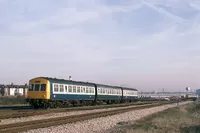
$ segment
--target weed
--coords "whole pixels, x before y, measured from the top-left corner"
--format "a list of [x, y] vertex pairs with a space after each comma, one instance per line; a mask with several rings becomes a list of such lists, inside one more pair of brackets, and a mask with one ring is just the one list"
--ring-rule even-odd
[[194, 102], [190, 104], [173, 108], [165, 110], [165, 111], [151, 115], [147, 117], [140, 120], [133, 124], [121, 123], [119, 124], [123, 125], [119, 131], [120, 131], [120, 133], [124, 132], [127, 133], [172, 133], [200, 133], [200, 101], [196, 102]]

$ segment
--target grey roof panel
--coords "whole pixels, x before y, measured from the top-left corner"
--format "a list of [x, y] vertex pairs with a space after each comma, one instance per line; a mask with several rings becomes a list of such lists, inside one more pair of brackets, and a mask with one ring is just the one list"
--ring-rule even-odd
[[118, 86], [110, 85], [98, 84], [89, 82], [77, 81], [62, 79], [47, 77], [39, 77], [37, 78], [42, 78], [55, 82], [60, 82], [65, 83], [63, 82], [70, 83], [74, 83], [84, 85], [94, 85], [95, 84], [100, 87], [100, 86], [103, 87], [118, 88], [122, 88], [128, 90], [133, 90], [138, 91], [138, 90], [134, 88], [130, 88]]

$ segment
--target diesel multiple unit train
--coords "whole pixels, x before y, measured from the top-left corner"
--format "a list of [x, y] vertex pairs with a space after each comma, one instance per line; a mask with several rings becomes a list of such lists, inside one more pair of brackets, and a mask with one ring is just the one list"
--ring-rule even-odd
[[65, 105], [87, 105], [106, 104], [116, 103], [131, 102], [137, 100], [138, 90], [134, 89], [135, 88], [130, 88], [115, 86], [106, 85], [93, 83], [83, 82], [68, 80], [60, 79], [45, 77], [38, 77], [31, 79], [29, 82], [29, 89], [27, 95], [27, 101], [28, 103], [36, 108], [42, 107], [47, 108], [54, 108]]

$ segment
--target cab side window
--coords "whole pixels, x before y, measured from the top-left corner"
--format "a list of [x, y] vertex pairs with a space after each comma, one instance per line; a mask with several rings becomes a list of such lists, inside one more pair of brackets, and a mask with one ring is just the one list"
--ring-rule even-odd
[[29, 87], [29, 91], [33, 91], [34, 87], [34, 84], [30, 84]]

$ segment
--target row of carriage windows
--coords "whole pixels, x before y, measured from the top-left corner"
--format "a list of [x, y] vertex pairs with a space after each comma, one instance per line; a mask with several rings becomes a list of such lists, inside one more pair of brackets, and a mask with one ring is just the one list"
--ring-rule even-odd
[[135, 91], [124, 91], [124, 94], [127, 95], [137, 95], [137, 92]]
[[121, 90], [119, 89], [113, 89], [103, 88], [99, 88], [98, 91], [99, 94], [121, 94]]
[[54, 88], [53, 86], [54, 92], [62, 92], [77, 93], [94, 93], [94, 88], [90, 87], [77, 86], [71, 85], [64, 85], [54, 84]]
[[[90, 93], [94, 94], [95, 92], [95, 88], [89, 87], [78, 86], [70, 85], [54, 84], [53, 86], [54, 92], [61, 92], [65, 93], [63, 92], [76, 93]], [[116, 90], [112, 89], [100, 88], [99, 90], [98, 88], [98, 93], [103, 94], [121, 94], [121, 90], [119, 89], [114, 89]]]

